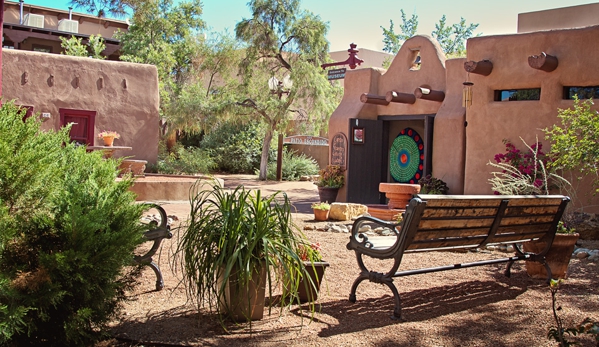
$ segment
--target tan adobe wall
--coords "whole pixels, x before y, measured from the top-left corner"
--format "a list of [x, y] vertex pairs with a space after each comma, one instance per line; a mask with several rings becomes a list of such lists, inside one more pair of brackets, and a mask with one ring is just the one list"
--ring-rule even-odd
[[518, 27], [517, 32], [522, 33], [546, 30], [559, 29], [577, 28], [595, 25], [599, 25], [599, 3], [590, 4], [545, 10], [518, 14]]
[[[580, 29], [558, 30], [521, 34], [481, 37], [469, 39], [467, 47], [468, 61], [478, 61], [487, 59], [493, 62], [493, 72], [488, 76], [470, 74], [470, 78], [473, 83], [473, 102], [467, 113], [466, 143], [465, 194], [487, 194], [492, 193], [488, 180], [493, 170], [487, 163], [498, 153], [506, 151], [502, 139], [508, 139], [523, 149], [519, 136], [529, 143], [534, 143], [536, 137], [548, 147], [541, 130], [558, 122], [557, 113], [558, 108], [569, 108], [572, 104], [572, 100], [563, 100], [563, 86], [599, 86], [599, 69], [595, 68], [599, 47], [590, 43], [599, 41], [599, 26]], [[499, 102], [494, 101], [494, 90], [541, 88], [540, 101], [515, 101]], [[527, 57], [545, 52], [558, 58], [559, 65], [553, 72], [546, 72], [530, 68]], [[588, 191], [588, 187], [579, 191]]]
[[[44, 129], [57, 129], [60, 125], [59, 108], [96, 111], [94, 136], [103, 130], [115, 130], [121, 135], [121, 139], [115, 141], [115, 145], [132, 147], [132, 151], [117, 151], [114, 157], [131, 156], [138, 160], [146, 160], [150, 163], [155, 163], [157, 158], [159, 135], [159, 100], [157, 71], [155, 66], [150, 65], [126, 63], [16, 50], [3, 50], [3, 99], [12, 100], [21, 105], [34, 106], [34, 112], [47, 112], [51, 114], [51, 118], [42, 124]], [[101, 145], [96, 137], [94, 145]]]

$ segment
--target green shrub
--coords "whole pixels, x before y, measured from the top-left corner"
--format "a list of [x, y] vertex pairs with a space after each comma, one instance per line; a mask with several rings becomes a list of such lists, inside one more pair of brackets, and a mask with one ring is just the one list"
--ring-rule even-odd
[[30, 117], [25, 123], [13, 104], [8, 103], [0, 107], [0, 344], [11, 346], [45, 345], [50, 346], [89, 346], [101, 338], [109, 321], [115, 317], [121, 302], [125, 299], [124, 292], [134, 281], [135, 268], [129, 266], [133, 259], [133, 252], [143, 239], [140, 220], [143, 206], [135, 203], [135, 196], [129, 191], [132, 181], [127, 178], [117, 182], [117, 163], [113, 160], [103, 160], [99, 152], [86, 153], [85, 147], [69, 143], [68, 128], [55, 132], [42, 132], [36, 117]]
[[264, 137], [264, 130], [257, 124], [238, 124], [231, 122], [225, 122], [211, 132], [204, 135], [201, 147], [209, 152], [216, 165], [218, 171], [230, 173], [252, 173], [259, 168], [262, 146], [262, 141]]
[[[288, 181], [298, 181], [301, 176], [318, 174], [319, 169], [316, 160], [303, 154], [298, 154], [294, 151], [289, 150], [288, 148], [284, 148], [283, 152], [282, 171], [282, 179]], [[276, 154], [274, 157], [274, 161], [268, 162], [267, 173], [267, 180], [276, 180], [276, 170], [277, 166], [276, 159]]]
[[215, 163], [209, 155], [208, 152], [199, 148], [186, 148], [178, 144], [169, 154], [166, 150], [161, 149], [158, 161], [156, 165], [150, 168], [150, 170], [156, 172], [164, 174], [207, 174], [215, 167]]

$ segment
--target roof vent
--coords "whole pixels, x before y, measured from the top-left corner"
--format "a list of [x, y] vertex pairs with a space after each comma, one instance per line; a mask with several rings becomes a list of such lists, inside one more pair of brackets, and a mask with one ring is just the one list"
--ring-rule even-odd
[[75, 20], [73, 20], [63, 19], [59, 21], [58, 26], [58, 30], [61, 31], [74, 33], [78, 33], [78, 28], [79, 22]]
[[27, 26], [35, 27], [40, 28], [44, 28], [44, 17], [43, 15], [33, 14], [29, 13], [24, 16], [23, 24]]

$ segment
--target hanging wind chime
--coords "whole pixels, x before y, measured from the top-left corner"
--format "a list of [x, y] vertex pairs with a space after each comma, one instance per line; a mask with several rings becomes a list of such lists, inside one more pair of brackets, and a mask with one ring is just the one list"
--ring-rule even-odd
[[466, 108], [470, 107], [472, 103], [472, 87], [474, 84], [473, 82], [469, 81], [469, 74], [468, 72], [466, 82], [463, 82], [463, 99], [462, 106]]

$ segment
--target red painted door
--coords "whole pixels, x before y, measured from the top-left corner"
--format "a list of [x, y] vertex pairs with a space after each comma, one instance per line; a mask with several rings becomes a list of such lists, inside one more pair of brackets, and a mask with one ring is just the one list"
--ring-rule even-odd
[[61, 127], [72, 124], [70, 134], [71, 141], [86, 145], [94, 145], [94, 127], [96, 111], [65, 109], [59, 109], [60, 115], [60, 123]]

